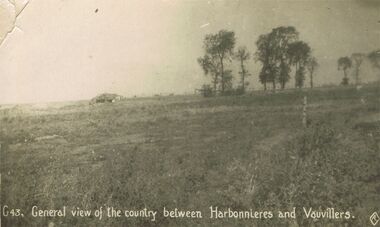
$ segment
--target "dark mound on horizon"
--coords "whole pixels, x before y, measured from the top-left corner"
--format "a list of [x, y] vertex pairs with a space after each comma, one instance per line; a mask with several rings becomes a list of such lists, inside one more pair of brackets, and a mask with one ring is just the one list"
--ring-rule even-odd
[[90, 104], [99, 103], [112, 103], [124, 99], [124, 97], [120, 95], [116, 94], [108, 93], [103, 93], [97, 96], [92, 99], [91, 98]]

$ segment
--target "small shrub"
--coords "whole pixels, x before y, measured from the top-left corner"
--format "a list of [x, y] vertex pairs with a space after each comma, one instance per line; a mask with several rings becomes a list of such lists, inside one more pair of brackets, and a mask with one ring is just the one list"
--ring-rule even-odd
[[211, 97], [215, 94], [213, 94], [213, 90], [210, 85], [206, 85], [206, 84], [202, 86], [201, 92], [203, 97]]
[[349, 79], [347, 78], [343, 78], [341, 84], [341, 85], [345, 85], [344, 86], [349, 84]]

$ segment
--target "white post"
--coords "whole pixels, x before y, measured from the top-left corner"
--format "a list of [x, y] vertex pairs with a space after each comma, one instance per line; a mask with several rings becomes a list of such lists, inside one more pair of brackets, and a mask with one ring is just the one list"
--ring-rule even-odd
[[302, 123], [304, 127], [307, 127], [307, 96], [304, 96], [303, 105], [303, 112]]

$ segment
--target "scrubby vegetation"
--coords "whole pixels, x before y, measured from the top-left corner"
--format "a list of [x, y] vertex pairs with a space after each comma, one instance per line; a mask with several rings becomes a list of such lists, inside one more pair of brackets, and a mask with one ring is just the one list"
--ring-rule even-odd
[[[301, 207], [312, 207], [317, 210], [329, 207], [351, 211], [356, 218], [347, 220], [331, 220], [334, 226], [346, 223], [351, 226], [368, 226], [368, 216], [379, 203], [380, 152], [379, 87], [363, 87], [360, 91], [348, 86], [342, 87], [273, 94], [257, 92], [249, 96], [221, 96], [210, 99], [192, 96], [173, 96], [154, 98], [138, 98], [101, 105], [78, 104], [54, 109], [37, 109], [28, 112], [4, 110], [0, 113], [1, 129], [0, 133], [1, 149], [1, 204], [21, 208], [27, 215], [23, 218], [1, 218], [2, 226], [46, 226], [50, 222], [60, 226], [247, 226], [291, 226], [290, 220], [261, 220], [209, 219], [209, 206], [241, 210], [248, 209], [265, 210], [289, 210], [297, 206], [297, 223], [301, 226], [309, 226], [311, 220], [303, 217]], [[101, 220], [94, 218], [33, 218], [28, 213], [33, 205], [51, 209], [65, 206], [92, 209], [107, 205], [124, 209], [139, 209], [145, 207], [159, 211], [155, 223], [147, 219], [105, 218]], [[203, 211], [204, 219], [170, 219], [161, 217], [164, 206], [170, 209], [178, 208]], [[308, 112], [309, 128], [302, 127], [302, 100], [306, 94], [309, 101]], [[321, 220], [313, 223], [317, 226], [327, 226], [329, 220]]]

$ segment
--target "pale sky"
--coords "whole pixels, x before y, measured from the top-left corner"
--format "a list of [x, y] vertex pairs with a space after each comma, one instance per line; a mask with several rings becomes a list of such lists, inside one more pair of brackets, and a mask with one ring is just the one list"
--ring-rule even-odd
[[[380, 48], [380, 5], [378, 0], [259, 0], [227, 0], [223, 1], [179, 0], [45, 0], [31, 0], [15, 20], [15, 15], [21, 10], [25, 0], [19, 0], [15, 7], [6, 0], [0, 0], [0, 40], [11, 30], [0, 47], [0, 103], [14, 103], [37, 102], [89, 99], [102, 92], [109, 92], [129, 96], [138, 95], [151, 95], [161, 93], [191, 93], [203, 84], [210, 81], [203, 73], [197, 62], [197, 58], [203, 55], [202, 45], [204, 36], [209, 33], [214, 33], [221, 29], [235, 30], [237, 41], [237, 46], [246, 45], [251, 52], [256, 52], [255, 43], [259, 35], [265, 33], [278, 26], [295, 26], [300, 34], [300, 39], [309, 43], [321, 66], [315, 77], [315, 84], [338, 83], [342, 80], [342, 72], [337, 71], [336, 60], [342, 56], [349, 56], [355, 52], [367, 53]], [[250, 60], [247, 69], [254, 75], [249, 79], [251, 88], [259, 89], [263, 86], [258, 81], [258, 75], [261, 65]], [[376, 74], [365, 61], [362, 74], [365, 80], [372, 80]], [[236, 61], [227, 66], [234, 70], [235, 82], [238, 83]], [[290, 80], [288, 87], [294, 85]]]

